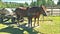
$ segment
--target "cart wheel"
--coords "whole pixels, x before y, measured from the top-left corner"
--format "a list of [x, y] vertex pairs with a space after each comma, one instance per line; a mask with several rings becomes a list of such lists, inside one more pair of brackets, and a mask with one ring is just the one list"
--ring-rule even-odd
[[12, 23], [15, 23], [15, 17], [12, 17], [11, 19]]
[[3, 23], [3, 18], [0, 18], [0, 23]]

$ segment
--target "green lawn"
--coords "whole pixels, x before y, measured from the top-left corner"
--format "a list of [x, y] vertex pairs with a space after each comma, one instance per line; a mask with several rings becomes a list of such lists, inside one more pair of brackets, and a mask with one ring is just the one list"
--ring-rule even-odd
[[12, 26], [8, 27], [6, 26], [8, 25], [0, 24], [0, 34], [60, 34], [60, 17], [44, 17], [44, 20], [49, 20], [49, 19], [53, 21], [43, 21], [45, 22], [41, 21], [40, 22], [40, 26], [39, 26], [32, 28], [28, 29], [22, 28], [17, 27], [16, 24], [13, 28]]

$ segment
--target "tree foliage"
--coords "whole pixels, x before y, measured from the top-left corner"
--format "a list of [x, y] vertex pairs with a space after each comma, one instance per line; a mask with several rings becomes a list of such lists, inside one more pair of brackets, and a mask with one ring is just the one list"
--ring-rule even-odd
[[32, 2], [30, 5], [31, 7], [36, 6], [37, 6], [37, 2]]
[[1, 3], [1, 0], [0, 1]]
[[48, 0], [46, 5], [50, 5], [48, 6], [54, 5], [54, 1], [50, 0]]
[[19, 3], [9, 2], [2, 3], [4, 2], [0, 2], [0, 9], [2, 7], [6, 8], [4, 7], [9, 8], [14, 8], [22, 6], [23, 8], [24, 4], [23, 3]]
[[24, 5], [24, 7], [28, 7], [29, 6], [27, 2], [25, 2]]
[[58, 5], [60, 5], [60, 0], [58, 0], [57, 6]]
[[[27, 2], [23, 3], [19, 3], [11, 2], [0, 2], [0, 8], [4, 7], [3, 8], [5, 7], [10, 8], [22, 7], [20, 6], [24, 7], [33, 6], [38, 6], [42, 5], [49, 6], [54, 5], [54, 2], [51, 0], [46, 0], [48, 1], [44, 0], [38, 0], [34, 2], [33, 1], [33, 0], [32, 1], [30, 5], [29, 6]], [[0, 0], [0, 1], [1, 1], [2, 0]], [[59, 2], [58, 3], [59, 5]]]
[[49, 6], [54, 5], [54, 1], [50, 0], [38, 0], [35, 2], [31, 3], [31, 6], [38, 6], [42, 5]]

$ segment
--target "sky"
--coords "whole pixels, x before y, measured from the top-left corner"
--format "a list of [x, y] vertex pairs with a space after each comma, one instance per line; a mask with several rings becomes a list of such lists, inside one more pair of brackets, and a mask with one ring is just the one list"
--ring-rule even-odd
[[[29, 4], [33, 1], [30, 0], [1, 0], [4, 2], [14, 2], [19, 3], [23, 3], [27, 2]], [[35, 1], [37, 0], [32, 0]]]
[[59, 0], [53, 0], [56, 5], [58, 1]]
[[[32, 0], [2, 0], [4, 2], [13, 2], [22, 3], [27, 2], [31, 2]], [[37, 0], [33, 0], [34, 1], [35, 1]]]
[[[12, 2], [23, 3], [27, 2], [29, 4], [33, 1], [31, 0], [1, 0], [4, 2]], [[58, 1], [59, 0], [53, 0], [56, 5]], [[35, 1], [37, 0], [32, 0]]]

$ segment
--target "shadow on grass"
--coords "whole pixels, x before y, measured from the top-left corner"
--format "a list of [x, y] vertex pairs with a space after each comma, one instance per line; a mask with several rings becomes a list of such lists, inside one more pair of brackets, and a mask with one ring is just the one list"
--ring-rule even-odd
[[[8, 27], [0, 30], [0, 32], [7, 32], [13, 34], [25, 34], [22, 32], [26, 31], [30, 34], [35, 34], [40, 33], [36, 31], [32, 28], [28, 29], [27, 28], [23, 28], [23, 30], [21, 30], [18, 28], [14, 28], [11, 26], [12, 27]], [[44, 33], [39, 32], [42, 34]]]
[[20, 34], [18, 33], [23, 34], [22, 32], [24, 31], [17, 28], [9, 27], [3, 29], [2, 29], [1, 28], [0, 32], [7, 32], [13, 34]]

